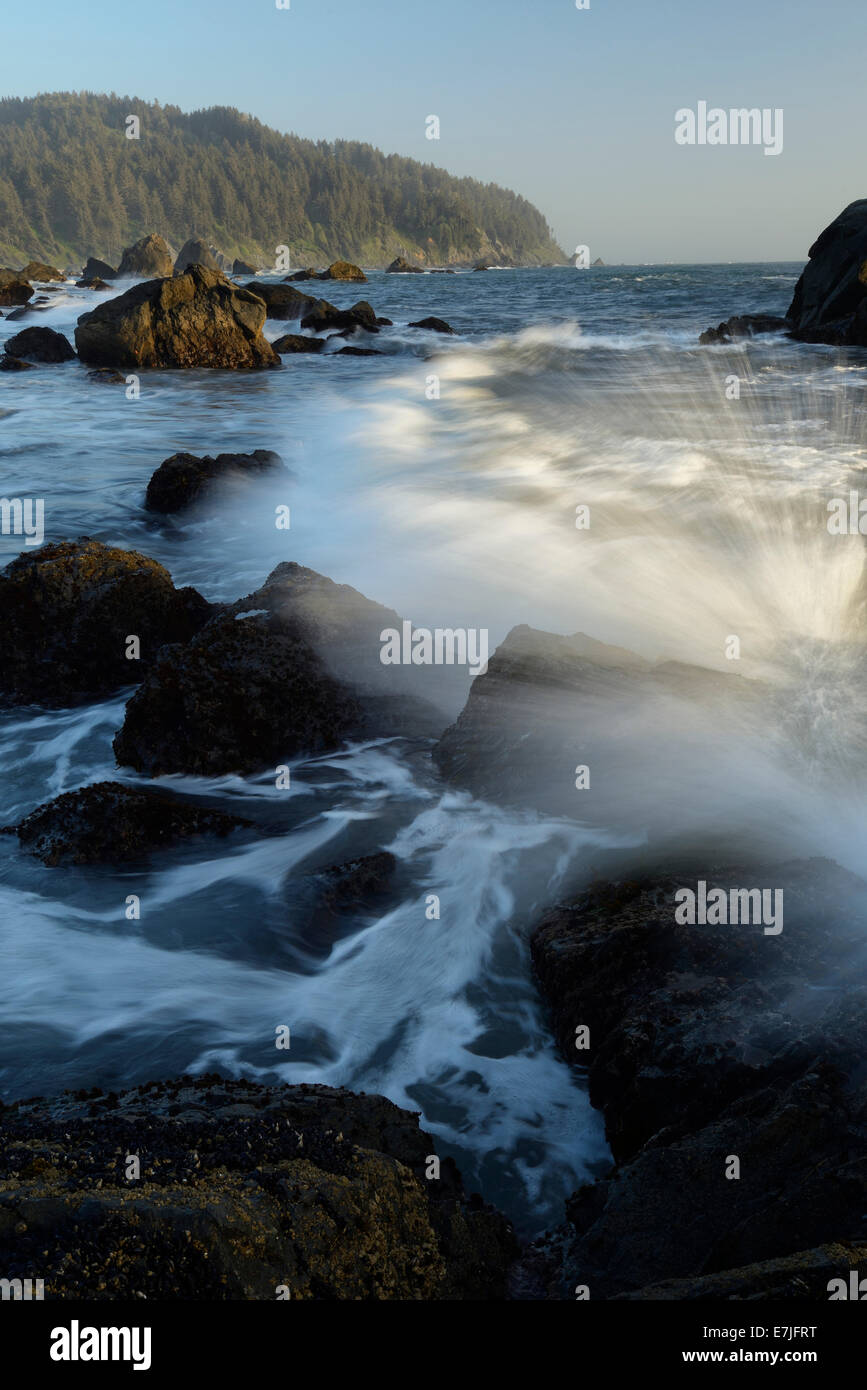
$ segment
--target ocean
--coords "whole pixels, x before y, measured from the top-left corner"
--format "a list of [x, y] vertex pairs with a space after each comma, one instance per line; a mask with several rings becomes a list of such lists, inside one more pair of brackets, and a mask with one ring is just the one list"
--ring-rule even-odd
[[[492, 651], [516, 623], [558, 633], [581, 632], [650, 657], [731, 671], [728, 638], [739, 637], [738, 672], [784, 690], [796, 734], [784, 749], [768, 729], [769, 766], [762, 769], [761, 813], [784, 824], [790, 854], [828, 854], [858, 872], [866, 809], [856, 774], [864, 735], [857, 715], [864, 574], [862, 537], [829, 535], [828, 502], [855, 487], [862, 471], [867, 354], [764, 337], [726, 347], [698, 347], [699, 332], [736, 312], [785, 313], [801, 267], [795, 264], [619, 266], [396, 277], [372, 270], [369, 285], [328, 284], [326, 296], [343, 309], [363, 297], [395, 324], [371, 341], [382, 357], [287, 356], [280, 371], [144, 371], [137, 400], [121, 386], [92, 382], [78, 361], [0, 377], [0, 493], [45, 501], [45, 541], [90, 537], [150, 555], [211, 600], [233, 600], [256, 589], [276, 564], [293, 559], [384, 604], [419, 626], [486, 629]], [[554, 1045], [529, 964], [528, 933], [545, 908], [596, 872], [609, 852], [641, 843], [633, 830], [494, 807], [442, 784], [424, 741], [382, 740], [292, 764], [291, 793], [276, 790], [271, 772], [253, 778], [162, 778], [166, 785], [256, 817], [265, 834], [219, 846], [195, 842], [154, 855], [147, 867], [46, 868], [0, 836], [0, 1097], [9, 1098], [95, 1085], [116, 1089], [185, 1071], [322, 1083], [382, 1094], [415, 1111], [475, 1188], [530, 1235], [561, 1219], [563, 1198], [609, 1162], [601, 1119]], [[129, 691], [100, 702], [56, 711], [27, 706], [0, 711], [0, 825], [14, 822], [51, 796], [103, 778], [140, 779], [115, 767], [111, 746]], [[225, 489], [214, 508], [157, 522], [143, 507], [146, 482], [163, 459], [180, 450], [203, 454], [276, 449], [286, 471]], [[396, 855], [400, 868], [390, 900], [329, 937], [307, 932], [302, 882], [313, 870], [383, 848]], [[101, 296], [66, 284], [50, 289], [46, 311], [0, 325], [0, 344], [20, 327], [40, 324], [66, 332]], [[434, 314], [459, 333], [453, 338], [407, 326]], [[0, 536], [4, 565], [24, 548], [22, 536]], [[290, 1025], [291, 1050], [274, 1049], [277, 1026]], [[141, 920], [124, 917], [128, 894], [141, 897]], [[428, 893], [441, 896], [440, 920], [425, 917]], [[275, 528], [275, 507], [291, 507], [290, 529]]]

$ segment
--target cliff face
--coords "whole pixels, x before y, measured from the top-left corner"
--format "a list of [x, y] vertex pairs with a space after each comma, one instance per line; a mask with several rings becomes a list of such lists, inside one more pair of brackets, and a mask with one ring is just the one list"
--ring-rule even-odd
[[[327, 263], [339, 257], [384, 266], [400, 253], [427, 265], [488, 258], [499, 262], [529, 264], [565, 260], [542, 214], [519, 194], [354, 142], [315, 142], [277, 132], [235, 109], [220, 107], [192, 113], [131, 98], [79, 93], [52, 93], [33, 98], [0, 100], [0, 262], [17, 265], [37, 254], [55, 260], [81, 261], [93, 253], [116, 266], [122, 248], [155, 227], [178, 248], [193, 236], [217, 245], [225, 255], [272, 266], [278, 245], [289, 246], [294, 264]], [[139, 121], [139, 139], [127, 139], [127, 120], [133, 114]]]

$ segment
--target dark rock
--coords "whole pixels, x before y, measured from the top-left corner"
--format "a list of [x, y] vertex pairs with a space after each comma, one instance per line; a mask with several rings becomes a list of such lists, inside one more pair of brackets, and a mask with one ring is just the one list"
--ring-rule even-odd
[[83, 281], [89, 281], [96, 280], [109, 281], [118, 277], [118, 271], [107, 263], [95, 257], [89, 257], [83, 271]]
[[301, 319], [301, 327], [321, 331], [336, 329], [354, 331], [358, 328], [370, 333], [379, 333], [376, 313], [367, 301], [360, 301], [347, 310], [340, 310], [323, 300], [316, 303]]
[[867, 198], [852, 203], [822, 232], [808, 252], [809, 261], [796, 286], [792, 302], [786, 315], [794, 338], [802, 341], [867, 346]]
[[4, 346], [5, 353], [13, 357], [44, 363], [59, 363], [74, 359], [75, 355], [73, 348], [64, 335], [50, 328], [32, 327], [19, 332], [7, 340]]
[[31, 285], [21, 279], [13, 279], [0, 284], [0, 305], [4, 306], [23, 305], [35, 294]]
[[88, 380], [99, 383], [108, 384], [126, 384], [126, 379], [123, 374], [111, 368], [97, 368], [90, 370], [87, 374]]
[[[192, 588], [176, 590], [166, 569], [140, 553], [109, 547], [85, 537], [76, 541], [49, 544], [17, 556], [0, 575], [0, 607], [4, 615], [4, 659], [0, 667], [0, 691], [7, 701], [62, 705], [100, 696], [143, 679], [164, 642], [187, 642], [215, 610]], [[141, 660], [126, 659], [128, 635], [140, 638]]]
[[222, 267], [205, 242], [195, 238], [187, 241], [178, 255], [174, 265], [173, 272], [175, 276], [182, 274], [193, 264], [197, 264], [208, 270], [217, 271], [222, 271]]
[[[863, 1057], [867, 1046], [866, 993], [850, 983], [854, 964], [861, 958], [867, 884], [827, 861], [718, 868], [688, 864], [673, 872], [592, 887], [576, 902], [550, 912], [532, 935], [532, 958], [551, 1006], [556, 1037], [568, 1058], [588, 1065], [591, 1102], [603, 1111], [616, 1165], [609, 1175], [575, 1193], [567, 1206], [568, 1225], [542, 1244], [563, 1258], [558, 1280], [563, 1294], [577, 1282], [589, 1283], [592, 1297], [611, 1297], [671, 1279], [698, 1280], [762, 1261], [782, 1259], [831, 1241], [867, 1242], [867, 1171], [862, 1140], [867, 1094]], [[675, 921], [676, 892], [701, 880], [725, 890], [765, 887], [782, 891], [785, 910], [782, 932], [766, 936], [762, 924], [682, 925]], [[581, 1025], [589, 1027], [590, 1050], [576, 1052], [575, 1031]], [[740, 1179], [727, 1180], [726, 1166], [732, 1154], [740, 1159]], [[750, 1296], [769, 1296], [760, 1277]]]
[[324, 347], [324, 340], [310, 337], [300, 334], [287, 334], [282, 336], [273, 343], [274, 350], [281, 355], [286, 355], [302, 353], [320, 353]]
[[456, 331], [444, 321], [436, 317], [429, 317], [419, 321], [410, 323], [409, 327], [429, 330], [444, 334], [455, 335]]
[[393, 326], [393, 321], [385, 317], [377, 316], [376, 323], [378, 327], [389, 327]]
[[244, 260], [236, 258], [233, 262], [232, 271], [232, 275], [256, 275], [257, 271], [257, 267], [253, 266]]
[[598, 258], [592, 262], [592, 268], [600, 267], [604, 267], [605, 263], [602, 258]]
[[487, 260], [483, 260], [473, 265], [473, 270], [477, 272], [489, 271], [493, 267], [493, 263]]
[[830, 1280], [843, 1278], [848, 1287], [850, 1271], [860, 1271], [867, 1263], [867, 1245], [832, 1243], [782, 1257], [712, 1274], [682, 1279], [674, 1279], [647, 1286], [635, 1292], [616, 1295], [614, 1301], [630, 1301], [791, 1300], [827, 1301]]
[[[118, 1094], [90, 1090], [13, 1103], [0, 1110], [0, 1261], [6, 1277], [28, 1276], [36, 1268], [55, 1300], [271, 1301], [287, 1292], [292, 1301], [491, 1300], [505, 1298], [506, 1274], [517, 1248], [510, 1226], [496, 1210], [465, 1196], [456, 1165], [445, 1157], [438, 1181], [425, 1178], [428, 1156], [436, 1153], [435, 1140], [418, 1128], [418, 1117], [382, 1098], [316, 1085], [266, 1087], [209, 1075], [150, 1083]], [[141, 1180], [126, 1180], [124, 1155], [141, 1154]]]
[[141, 859], [152, 850], [166, 847], [200, 834], [224, 835], [251, 822], [156, 790], [132, 788], [111, 781], [96, 783], [62, 795], [32, 811], [19, 825], [2, 827], [3, 833], [17, 833], [21, 844], [49, 866], [128, 862]]
[[42, 262], [32, 260], [20, 272], [20, 280], [40, 283], [57, 282], [63, 282], [66, 278], [65, 274], [56, 268]]
[[246, 454], [225, 453], [215, 457], [198, 457], [188, 453], [178, 453], [165, 460], [153, 474], [148, 484], [145, 503], [147, 510], [162, 513], [175, 513], [188, 507], [210, 493], [218, 482], [227, 478], [261, 474], [279, 468], [282, 464], [281, 456], [269, 450], [258, 449]]
[[100, 278], [82, 279], [76, 282], [76, 287], [88, 289], [96, 291], [103, 291], [111, 289], [110, 285]]
[[[753, 746], [758, 759], [767, 725], [760, 716], [771, 697], [761, 682], [675, 662], [651, 663], [623, 649], [608, 646], [580, 633], [567, 637], [516, 626], [489, 660], [487, 672], [474, 679], [465, 709], [434, 749], [433, 758], [448, 781], [482, 798], [647, 834], [655, 839], [700, 831], [698, 808], [709, 808], [706, 787], [715, 776], [726, 786]], [[590, 787], [576, 789], [577, 767], [590, 768]], [[684, 756], [685, 747], [702, 747], [702, 757]], [[719, 815], [729, 814], [731, 803], [723, 797]], [[720, 832], [717, 823], [708, 819], [712, 834]]]
[[116, 278], [141, 278], [146, 279], [170, 277], [173, 272], [172, 256], [168, 246], [164, 239], [156, 234], [149, 234], [138, 241], [131, 247], [124, 250]]
[[254, 295], [265, 303], [268, 318], [287, 321], [300, 318], [311, 309], [318, 301], [300, 291], [295, 290], [285, 284], [267, 284], [254, 280], [244, 287], [246, 291]]
[[284, 279], [284, 283], [289, 283], [295, 281], [303, 281], [321, 278], [327, 278], [324, 274], [320, 277], [315, 268], [306, 268], [287, 275]]
[[96, 365], [151, 368], [168, 367], [255, 368], [274, 365], [280, 360], [262, 334], [266, 313], [261, 299], [231, 284], [220, 272], [205, 270], [196, 265], [173, 279], [150, 280], [80, 316], [74, 336], [81, 360]]
[[7, 321], [16, 321], [32, 315], [35, 311], [34, 306], [29, 304], [25, 304], [14, 309], [6, 315]]
[[289, 757], [335, 749], [347, 738], [401, 735], [428, 736], [442, 727], [445, 715], [430, 702], [441, 699], [437, 674], [428, 669], [383, 666], [380, 660], [382, 629], [401, 625], [398, 616], [345, 585], [338, 585], [301, 565], [279, 564], [261, 588], [209, 622], [189, 645], [164, 648], [151, 675], [128, 703], [124, 724], [113, 745], [119, 762], [152, 776], [181, 771], [211, 776], [230, 771], [250, 772], [282, 764]]
[[788, 332], [789, 325], [784, 317], [764, 314], [747, 314], [733, 317], [714, 328], [710, 328], [700, 335], [699, 341], [702, 345], [722, 343], [728, 343], [735, 339], [748, 338], [763, 334]]
[[378, 355], [384, 355], [381, 351], [373, 349], [367, 349], [350, 346], [339, 349], [334, 355], [351, 355], [356, 357]]
[[317, 276], [321, 280], [349, 281], [358, 282], [367, 282], [367, 277], [359, 267], [346, 261], [336, 261]]
[[410, 263], [402, 256], [398, 256], [386, 269], [386, 273], [398, 274], [409, 273], [424, 273], [421, 267], [416, 266]]
[[338, 865], [331, 866], [319, 871], [320, 899], [323, 906], [335, 912], [351, 909], [356, 910], [369, 905], [371, 899], [387, 891], [391, 884], [397, 862], [393, 854], [382, 851]]
[[3, 355], [0, 359], [0, 371], [7, 372], [16, 372], [34, 369], [34, 364], [18, 358]]

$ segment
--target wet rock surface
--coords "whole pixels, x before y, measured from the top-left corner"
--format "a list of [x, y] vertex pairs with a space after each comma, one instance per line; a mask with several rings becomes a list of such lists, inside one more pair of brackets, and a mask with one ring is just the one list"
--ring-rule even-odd
[[[0, 575], [0, 601], [5, 617], [6, 649], [0, 669], [0, 695], [6, 703], [32, 701], [61, 706], [102, 695], [141, 680], [165, 642], [188, 641], [215, 610], [192, 588], [176, 589], [168, 572], [160, 564], [137, 552], [118, 549], [84, 537], [76, 541], [49, 544], [18, 556]], [[126, 659], [128, 636], [140, 638], [140, 660]]]
[[63, 334], [49, 328], [39, 327], [31, 327], [15, 334], [4, 343], [5, 354], [13, 357], [48, 364], [57, 364], [75, 359], [75, 353], [71, 345]]
[[[45, 1299], [156, 1299], [449, 1300], [502, 1298], [515, 1243], [509, 1226], [499, 1212], [464, 1194], [454, 1163], [443, 1159], [440, 1179], [426, 1179], [427, 1156], [436, 1152], [433, 1140], [418, 1128], [418, 1117], [381, 1098], [315, 1085], [265, 1087], [212, 1075], [160, 1081], [116, 1094], [95, 1089], [0, 1107], [0, 1258], [6, 1278], [39, 1276], [45, 1279]], [[139, 1156], [140, 1177], [128, 1178], [128, 1155]]]
[[199, 835], [225, 836], [235, 829], [249, 825], [249, 821], [160, 791], [133, 788], [111, 781], [97, 783], [66, 793], [37, 808], [15, 826], [2, 827], [2, 833], [16, 833], [22, 846], [49, 866], [112, 863], [141, 860], [151, 852]]
[[168, 514], [182, 511], [212, 494], [221, 481], [265, 474], [280, 468], [283, 462], [278, 454], [269, 450], [257, 449], [249, 453], [229, 453], [200, 457], [186, 453], [176, 454], [165, 460], [151, 477], [146, 492], [145, 507], [152, 512]]
[[[867, 1241], [867, 1076], [864, 1069], [867, 994], [849, 982], [863, 967], [862, 931], [867, 885], [828, 861], [700, 869], [694, 864], [642, 879], [595, 885], [578, 900], [549, 913], [532, 936], [532, 956], [564, 1056], [586, 1067], [592, 1104], [602, 1110], [616, 1165], [609, 1175], [578, 1190], [567, 1205], [567, 1224], [534, 1247], [539, 1287], [561, 1298], [578, 1283], [589, 1284], [592, 1297], [614, 1297], [671, 1279], [699, 1281], [731, 1271], [734, 1291], [743, 1266], [791, 1257], [825, 1244], [862, 1245]], [[768, 936], [762, 924], [680, 925], [675, 921], [676, 890], [696, 884], [697, 876], [726, 891], [769, 885], [784, 891], [785, 918], [782, 932]], [[772, 1297], [779, 1280], [757, 1275], [751, 1297]], [[589, 1027], [589, 1049], [576, 1050], [576, 1028]], [[732, 1157], [738, 1159], [739, 1177], [730, 1177]], [[796, 1296], [810, 1297], [810, 1281]]]

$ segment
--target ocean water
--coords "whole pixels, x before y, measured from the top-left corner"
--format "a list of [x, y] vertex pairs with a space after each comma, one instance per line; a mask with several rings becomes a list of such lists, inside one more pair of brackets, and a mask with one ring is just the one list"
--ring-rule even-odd
[[[0, 494], [45, 499], [46, 541], [85, 536], [145, 552], [216, 601], [253, 591], [279, 561], [296, 560], [393, 608], [418, 625], [487, 628], [492, 648], [518, 623], [629, 647], [647, 658], [691, 662], [728, 674], [727, 638], [739, 637], [737, 671], [779, 691], [787, 718], [769, 720], [761, 768], [727, 790], [731, 818], [762, 806], [792, 854], [825, 853], [859, 873], [865, 826], [862, 768], [864, 538], [828, 535], [827, 502], [856, 488], [863, 468], [867, 352], [794, 344], [775, 336], [725, 348], [699, 348], [699, 331], [735, 312], [785, 312], [800, 265], [566, 268], [397, 277], [371, 271], [370, 284], [323, 287], [340, 308], [363, 296], [396, 325], [374, 339], [383, 357], [289, 356], [277, 372], [142, 372], [140, 399], [91, 380], [78, 361], [0, 377]], [[92, 1084], [114, 1088], [186, 1070], [333, 1084], [382, 1094], [415, 1110], [475, 1187], [532, 1233], [561, 1218], [563, 1197], [608, 1162], [601, 1122], [553, 1045], [528, 963], [528, 932], [544, 908], [597, 870], [601, 855], [641, 842], [618, 827], [498, 809], [442, 785], [425, 744], [392, 739], [293, 764], [292, 793], [275, 790], [272, 777], [163, 780], [257, 819], [261, 835], [170, 849], [143, 867], [47, 870], [0, 836], [0, 1095], [6, 1098]], [[137, 778], [114, 767], [111, 740], [122, 719], [125, 693], [94, 705], [51, 711], [30, 707], [0, 712], [0, 824], [15, 821], [52, 795], [104, 777]], [[251, 450], [277, 449], [286, 471], [224, 492], [209, 510], [159, 525], [142, 508], [148, 477], [169, 454]], [[310, 939], [300, 886], [313, 869], [385, 848], [398, 857], [397, 888], [381, 909], [346, 924], [330, 939]], [[0, 341], [32, 323], [66, 331], [101, 296], [66, 285], [50, 289], [46, 311], [0, 327]], [[407, 327], [428, 314], [444, 318], [461, 334], [453, 339]], [[24, 548], [22, 537], [0, 536], [3, 564]], [[441, 895], [441, 920], [426, 920], [425, 896]], [[291, 506], [291, 530], [275, 529], [275, 506]], [[141, 920], [125, 920], [127, 894], [141, 896]], [[274, 1049], [275, 1028], [290, 1025], [291, 1050]], [[576, 507], [590, 507], [590, 529], [576, 529]]]

